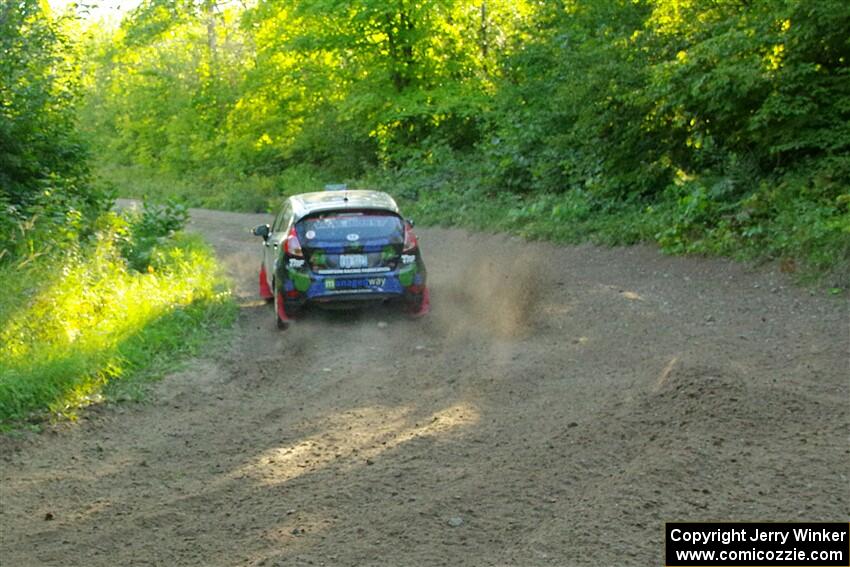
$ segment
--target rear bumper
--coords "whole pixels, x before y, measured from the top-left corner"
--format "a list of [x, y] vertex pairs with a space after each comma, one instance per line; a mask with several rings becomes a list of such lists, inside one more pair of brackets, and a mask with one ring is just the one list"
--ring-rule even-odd
[[426, 273], [423, 266], [420, 262], [387, 272], [319, 274], [307, 269], [299, 270], [287, 269], [281, 278], [284, 295], [288, 303], [298, 306], [308, 303], [313, 303], [325, 305], [336, 303], [344, 304], [348, 303], [357, 304], [367, 301], [403, 300], [412, 301], [419, 297], [426, 285]]
[[363, 294], [347, 294], [343, 296], [324, 296], [304, 301], [307, 303], [325, 309], [346, 309], [350, 308], [354, 309], [369, 303], [386, 302], [400, 302], [404, 301], [404, 295], [396, 294], [384, 294], [371, 292]]

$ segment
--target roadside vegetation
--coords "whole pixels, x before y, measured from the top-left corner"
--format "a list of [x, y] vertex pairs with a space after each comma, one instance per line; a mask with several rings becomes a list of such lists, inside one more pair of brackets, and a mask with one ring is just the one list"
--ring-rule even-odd
[[711, 254], [781, 262], [784, 270], [819, 278], [829, 286], [848, 288], [850, 260], [850, 4], [842, 0], [722, 0], [710, 2], [671, 0], [572, 0], [553, 2], [490, 0], [361, 0], [264, 0], [250, 5], [202, 0], [179, 2], [145, 0], [114, 29], [94, 25], [85, 34], [84, 124], [97, 149], [99, 170], [129, 196], [177, 193], [189, 204], [263, 211], [284, 195], [333, 181], [386, 188], [407, 201], [420, 220], [513, 231], [531, 237], [570, 242], [590, 240], [608, 243], [656, 242], [667, 252]]
[[89, 145], [76, 126], [81, 78], [78, 53], [69, 38], [78, 21], [70, 17], [54, 17], [38, 2], [15, 2], [0, 6], [0, 253], [0, 398], [0, 429], [43, 420], [52, 415], [73, 416], [76, 409], [112, 393], [116, 397], [140, 398], [140, 378], [156, 376], [228, 324], [235, 313], [227, 284], [210, 249], [197, 238], [180, 232], [187, 217], [185, 208], [176, 204], [148, 205], [139, 213], [114, 214], [112, 192], [93, 179], [89, 167]]
[[87, 245], [64, 250], [61, 257], [47, 257], [22, 267], [7, 264], [0, 269], [0, 285], [12, 292], [4, 294], [0, 314], [0, 423], [43, 418], [45, 408], [53, 415], [73, 416], [75, 409], [103, 399], [105, 392], [115, 398], [140, 399], [140, 378], [155, 377], [174, 366], [175, 356], [194, 354], [204, 341], [231, 321], [234, 313], [227, 283], [223, 278], [212, 251], [196, 237], [170, 231], [160, 208], [149, 207], [141, 214], [104, 214], [97, 222], [95, 240]]

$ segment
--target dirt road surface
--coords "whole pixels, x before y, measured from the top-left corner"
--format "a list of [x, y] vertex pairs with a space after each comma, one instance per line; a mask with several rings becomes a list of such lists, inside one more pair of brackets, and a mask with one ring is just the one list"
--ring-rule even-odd
[[850, 515], [850, 335], [847, 302], [794, 287], [783, 274], [751, 269], [724, 260], [664, 257], [651, 248], [561, 247], [457, 230], [419, 229], [431, 280], [433, 311], [427, 319], [412, 321], [385, 309], [361, 313], [313, 313], [284, 333], [275, 331], [272, 310], [256, 296], [259, 244], [247, 231], [269, 217], [196, 210], [190, 225], [212, 242], [233, 276], [241, 308], [235, 331], [225, 345], [158, 383], [150, 403], [112, 406], [87, 412], [79, 423], [61, 425], [42, 433], [0, 440], [0, 564], [105, 566], [148, 565], [504, 566], [663, 565], [663, 522], [687, 520], [846, 521]]

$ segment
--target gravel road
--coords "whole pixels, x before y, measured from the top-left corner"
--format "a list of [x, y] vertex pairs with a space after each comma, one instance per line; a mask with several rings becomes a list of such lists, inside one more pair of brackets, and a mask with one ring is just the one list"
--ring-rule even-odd
[[156, 385], [150, 403], [117, 405], [89, 410], [78, 423], [57, 426], [39, 434], [0, 438], [0, 565], [148, 565], [505, 566], [662, 565], [664, 521], [846, 521], [850, 515], [850, 326], [847, 301], [795, 287], [785, 275], [716, 259], [665, 257], [652, 248], [563, 247], [459, 230], [418, 229], [432, 288], [432, 315], [415, 321], [384, 309], [358, 313], [312, 313], [285, 332], [275, 331], [272, 310], [255, 294], [260, 244], [247, 231], [268, 216], [193, 210], [191, 228], [207, 236], [234, 278], [240, 309], [236, 329], [221, 346]]

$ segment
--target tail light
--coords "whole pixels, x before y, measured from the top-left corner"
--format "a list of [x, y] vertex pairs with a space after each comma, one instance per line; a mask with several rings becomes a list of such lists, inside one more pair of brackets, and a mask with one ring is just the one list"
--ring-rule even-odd
[[303, 252], [294, 225], [285, 240], [283, 248], [286, 255], [297, 257], [303, 257]]
[[405, 222], [404, 237], [403, 252], [406, 253], [410, 252], [418, 248], [418, 241], [409, 222]]

